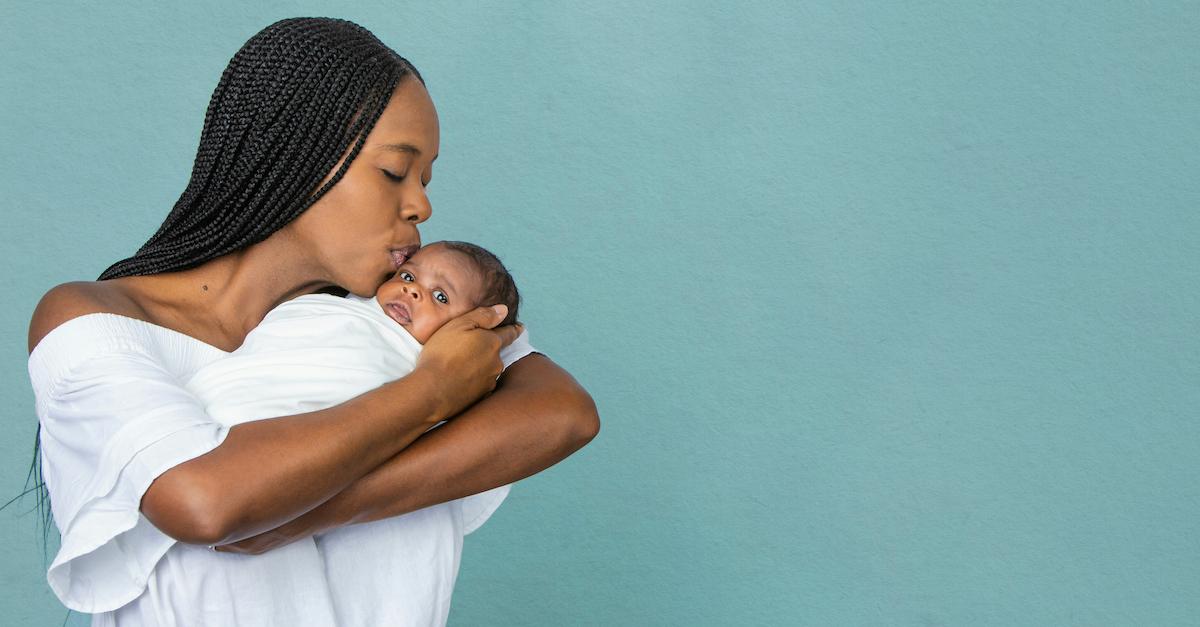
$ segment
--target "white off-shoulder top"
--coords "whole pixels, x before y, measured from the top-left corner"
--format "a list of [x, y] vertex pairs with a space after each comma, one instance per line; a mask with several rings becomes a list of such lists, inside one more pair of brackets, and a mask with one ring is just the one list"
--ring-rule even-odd
[[[415, 538], [439, 536], [459, 539], [441, 544], [432, 557], [451, 567], [430, 567], [430, 550], [414, 551], [418, 563], [397, 562], [393, 580], [383, 587], [374, 579], [355, 587], [353, 570], [337, 572], [338, 585], [332, 587], [313, 537], [255, 556], [214, 552], [205, 547], [180, 543], [158, 530], [140, 511], [140, 500], [152, 481], [168, 469], [220, 446], [230, 426], [214, 420], [183, 383], [203, 366], [233, 355], [179, 332], [119, 314], [92, 313], [65, 322], [45, 336], [29, 356], [29, 370], [40, 426], [43, 477], [51, 496], [52, 513], [63, 541], [47, 573], [49, 585], [66, 607], [93, 614], [93, 626], [327, 626], [346, 625], [334, 608], [376, 603], [368, 594], [406, 590], [406, 581], [422, 582], [412, 589], [443, 591], [445, 598], [407, 599], [403, 605], [413, 610], [391, 624], [443, 624], [461, 555], [461, 537], [483, 523], [509, 492], [506, 487], [409, 513]], [[501, 353], [506, 367], [534, 350], [524, 333]], [[333, 598], [334, 591], [345, 597], [363, 591], [364, 598]], [[428, 586], [428, 577], [447, 579], [440, 585]]]

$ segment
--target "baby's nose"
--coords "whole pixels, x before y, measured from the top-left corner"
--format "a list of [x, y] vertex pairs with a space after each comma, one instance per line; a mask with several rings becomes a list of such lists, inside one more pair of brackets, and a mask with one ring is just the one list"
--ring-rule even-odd
[[407, 293], [415, 300], [420, 301], [420, 295], [419, 290], [414, 287], [408, 286], [403, 287]]

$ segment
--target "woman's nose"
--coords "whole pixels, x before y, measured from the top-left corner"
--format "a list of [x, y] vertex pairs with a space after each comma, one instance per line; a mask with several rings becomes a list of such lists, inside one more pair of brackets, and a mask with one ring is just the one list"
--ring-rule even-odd
[[403, 202], [402, 213], [402, 218], [406, 221], [416, 224], [422, 223], [430, 218], [432, 211], [431, 205], [424, 187], [417, 184], [417, 189], [406, 196]]

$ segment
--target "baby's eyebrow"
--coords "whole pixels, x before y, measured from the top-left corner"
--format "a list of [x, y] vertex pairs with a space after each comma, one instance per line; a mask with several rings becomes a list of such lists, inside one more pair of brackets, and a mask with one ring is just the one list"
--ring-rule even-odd
[[[444, 274], [434, 268], [433, 270], [428, 271], [434, 278], [437, 283], [445, 285], [449, 291], [453, 292], [457, 295], [461, 293], [459, 291], [456, 287]], [[419, 266], [419, 262], [412, 260], [408, 262], [414, 266]]]
[[439, 272], [435, 272], [433, 273], [439, 283], [445, 284], [448, 289], [453, 292], [457, 295], [459, 293], [457, 289], [452, 282], [449, 281], [447, 277]]

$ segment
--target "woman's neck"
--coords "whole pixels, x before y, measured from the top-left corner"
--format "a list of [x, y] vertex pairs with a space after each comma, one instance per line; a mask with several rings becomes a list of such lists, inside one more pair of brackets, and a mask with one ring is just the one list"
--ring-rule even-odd
[[288, 300], [332, 285], [321, 268], [287, 239], [283, 233], [278, 232], [265, 241], [212, 260], [192, 269], [130, 278], [129, 288], [137, 293], [136, 299], [155, 323], [175, 329], [226, 350], [240, 346], [246, 336], [272, 308]]

